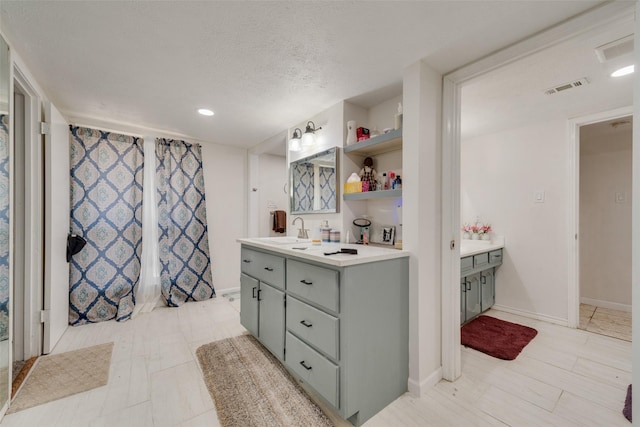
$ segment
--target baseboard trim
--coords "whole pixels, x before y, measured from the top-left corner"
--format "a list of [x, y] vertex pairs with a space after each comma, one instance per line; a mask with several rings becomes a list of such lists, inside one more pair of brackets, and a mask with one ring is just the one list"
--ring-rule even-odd
[[504, 306], [499, 305], [495, 304], [492, 308], [493, 309], [513, 314], [518, 315], [529, 318], [568, 327], [568, 320], [536, 313]]
[[240, 287], [230, 287], [232, 288], [216, 289], [216, 295], [219, 296], [223, 297], [227, 294], [230, 293], [234, 293], [242, 291]]
[[419, 383], [410, 378], [408, 381], [408, 392], [417, 397], [421, 397], [423, 395], [431, 388], [437, 384], [442, 378], [442, 367], [439, 367], [426, 378]]
[[632, 305], [628, 304], [624, 304], [607, 301], [594, 299], [584, 297], [580, 297], [580, 302], [583, 304], [587, 304], [599, 307], [628, 312], [632, 312]]

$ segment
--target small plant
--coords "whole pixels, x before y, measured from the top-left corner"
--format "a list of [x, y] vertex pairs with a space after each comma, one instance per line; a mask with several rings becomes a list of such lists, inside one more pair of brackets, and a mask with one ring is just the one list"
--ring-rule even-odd
[[477, 226], [478, 230], [477, 232], [480, 234], [487, 234], [491, 232], [492, 230], [492, 228], [490, 224], [482, 224], [484, 225], [478, 227]]

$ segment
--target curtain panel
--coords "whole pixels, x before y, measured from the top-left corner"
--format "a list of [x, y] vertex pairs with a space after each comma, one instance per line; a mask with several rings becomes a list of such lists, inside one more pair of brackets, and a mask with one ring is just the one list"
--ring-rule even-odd
[[204, 179], [203, 175], [201, 146], [176, 140], [156, 139], [156, 154], [157, 160], [156, 179], [158, 203], [158, 215], [160, 274], [161, 290], [163, 299], [168, 306], [179, 306], [184, 302], [205, 300], [215, 297], [215, 291], [212, 283], [206, 215]]
[[336, 209], [337, 203], [335, 190], [336, 188], [336, 175], [335, 168], [331, 167], [319, 167], [320, 201], [320, 209], [323, 210]]
[[121, 321], [131, 318], [135, 303], [135, 293], [140, 274], [140, 260], [142, 249], [142, 237], [141, 222], [142, 218], [143, 174], [144, 156], [142, 139], [109, 132], [72, 126], [70, 138], [71, 154], [71, 232], [83, 237], [88, 243], [71, 261], [70, 272], [70, 303], [69, 324], [74, 325], [115, 319]]

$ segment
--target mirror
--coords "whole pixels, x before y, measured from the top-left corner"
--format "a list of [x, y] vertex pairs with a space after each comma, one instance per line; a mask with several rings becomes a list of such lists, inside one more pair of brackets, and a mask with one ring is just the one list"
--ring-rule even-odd
[[10, 233], [9, 224], [10, 219], [9, 198], [11, 185], [9, 181], [10, 163], [9, 159], [10, 145], [10, 137], [9, 133], [10, 125], [9, 109], [10, 97], [10, 74], [9, 49], [4, 39], [0, 36], [0, 409], [7, 403], [9, 391], [11, 385], [9, 365], [10, 359], [9, 324], [9, 311], [10, 303], [9, 299], [10, 287], [9, 264], [10, 258], [9, 254], [10, 242], [9, 237]]
[[290, 186], [291, 214], [322, 213], [338, 213], [338, 195], [337, 183], [340, 182], [338, 178], [337, 147], [335, 147], [290, 163]]

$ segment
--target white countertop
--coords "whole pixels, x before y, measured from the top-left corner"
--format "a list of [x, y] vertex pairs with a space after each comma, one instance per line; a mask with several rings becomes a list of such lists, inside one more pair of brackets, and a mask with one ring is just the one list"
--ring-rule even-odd
[[495, 236], [491, 241], [475, 240], [462, 239], [460, 247], [460, 257], [465, 257], [481, 253], [498, 249], [505, 247], [504, 238], [500, 236]]
[[[285, 255], [294, 256], [312, 261], [319, 262], [334, 266], [341, 267], [399, 258], [405, 257], [409, 257], [409, 252], [396, 249], [391, 246], [388, 248], [376, 246], [363, 245], [340, 243], [326, 243], [324, 242], [320, 245], [313, 245], [309, 239], [299, 239], [292, 237], [270, 237], [266, 238], [246, 238], [236, 239], [242, 244], [279, 253]], [[346, 254], [323, 255], [326, 252], [334, 252], [343, 248], [358, 249], [358, 255]], [[305, 248], [303, 249], [293, 249], [295, 248]]]

